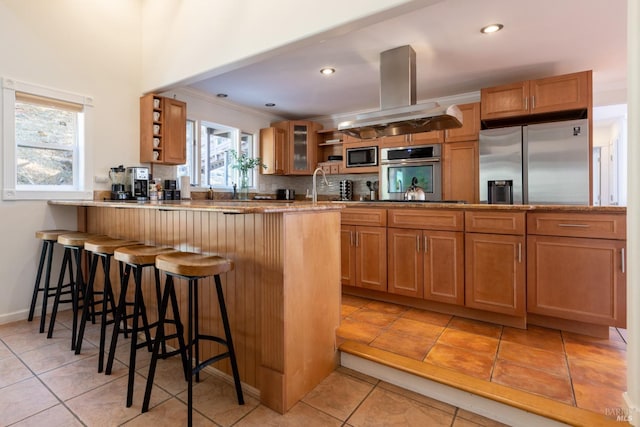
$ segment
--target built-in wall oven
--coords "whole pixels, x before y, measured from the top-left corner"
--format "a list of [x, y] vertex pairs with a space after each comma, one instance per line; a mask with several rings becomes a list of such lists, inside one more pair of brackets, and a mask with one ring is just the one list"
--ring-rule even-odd
[[381, 185], [380, 192], [380, 198], [384, 200], [403, 200], [405, 192], [411, 185], [413, 178], [417, 178], [417, 185], [423, 189], [427, 201], [442, 201], [441, 176], [441, 144], [387, 148], [381, 149], [380, 170], [381, 175], [380, 180]]

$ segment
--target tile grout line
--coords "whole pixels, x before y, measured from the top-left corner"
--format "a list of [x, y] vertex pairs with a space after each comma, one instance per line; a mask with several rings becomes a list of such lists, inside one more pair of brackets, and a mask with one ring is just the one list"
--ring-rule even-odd
[[[78, 420], [83, 426], [87, 426], [78, 416], [75, 412], [71, 410], [59, 396], [52, 390], [50, 388], [32, 369], [4, 340], [5, 339], [0, 338], [0, 340], [19, 361], [30, 371], [33, 376], [47, 391], [53, 395], [58, 402], [72, 414], [74, 418]], [[44, 412], [58, 405], [54, 405], [49, 407], [45, 408], [40, 411], [34, 413], [20, 420], [17, 420], [14, 424], [21, 422], [29, 418]], [[26, 381], [31, 378], [27, 378], [14, 384]]]

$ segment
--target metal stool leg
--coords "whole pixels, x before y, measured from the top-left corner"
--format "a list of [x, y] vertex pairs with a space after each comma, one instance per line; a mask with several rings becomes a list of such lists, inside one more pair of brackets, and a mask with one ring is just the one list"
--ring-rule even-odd
[[215, 280], [219, 306], [225, 334], [232, 370], [238, 401], [240, 405], [244, 404], [243, 393], [241, 385], [237, 363], [228, 319], [227, 312], [222, 289], [221, 281], [219, 275], [215, 275]]
[[90, 309], [93, 305], [91, 301], [93, 297], [95, 278], [99, 256], [95, 253], [92, 257], [90, 268], [89, 279], [85, 290], [82, 314], [81, 313], [80, 322], [75, 349], [75, 354], [80, 354], [84, 337], [86, 322], [89, 316]]
[[[70, 289], [72, 306], [72, 310], [74, 314], [74, 327], [75, 325], [75, 315], [77, 311], [77, 304], [76, 299], [77, 293], [77, 281], [74, 277], [73, 268], [73, 248], [69, 247], [65, 247], [62, 264], [59, 275], [58, 283], [56, 288], [54, 302], [48, 329], [47, 338], [51, 338], [53, 334], [58, 309], [64, 285], [64, 278], [67, 271], [70, 279]], [[75, 349], [75, 341], [72, 336], [71, 349]], [[75, 328], [71, 330], [75, 334]]]
[[[35, 281], [33, 294], [28, 317], [28, 322], [33, 320], [38, 293], [42, 291], [43, 293], [41, 315], [39, 330], [40, 333], [43, 333], [45, 328], [46, 316], [48, 301], [49, 297], [52, 296], [50, 288], [50, 282], [52, 259], [55, 241], [51, 240], [44, 240]], [[42, 278], [42, 274], [45, 263], [46, 260], [45, 284], [41, 286]]]
[[[187, 349], [183, 337], [183, 329], [180, 320], [177, 303], [177, 298], [175, 294], [173, 276], [167, 275], [165, 286], [159, 310], [159, 321], [156, 336], [153, 347], [153, 351], [149, 368], [142, 408], [143, 413], [148, 411], [157, 362], [160, 357], [160, 348], [165, 339], [164, 325], [169, 302], [171, 300], [177, 332], [177, 336], [179, 343], [179, 347], [178, 351], [181, 355], [183, 362], [183, 367], [186, 372], [187, 366]], [[185, 371], [185, 379], [187, 379]]]

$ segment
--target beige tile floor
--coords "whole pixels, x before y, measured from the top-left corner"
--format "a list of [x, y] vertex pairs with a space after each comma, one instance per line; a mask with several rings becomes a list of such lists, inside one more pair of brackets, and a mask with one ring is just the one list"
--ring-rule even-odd
[[[144, 351], [138, 351], [134, 404], [130, 409], [125, 407], [128, 354], [128, 340], [120, 341], [112, 375], [97, 374], [97, 341], [99, 330], [97, 326], [88, 326], [81, 354], [76, 356], [70, 349], [70, 312], [64, 312], [59, 315], [53, 339], [38, 333], [38, 318], [32, 322], [22, 321], [0, 326], [0, 426], [151, 426], [157, 427], [185, 425], [187, 416], [186, 397], [186, 383], [182, 376], [178, 357], [159, 362], [149, 412], [141, 415], [140, 410], [150, 354]], [[245, 394], [246, 405], [238, 406], [233, 387], [216, 376], [205, 374], [194, 388], [194, 426], [378, 426], [387, 425], [410, 426], [497, 426], [501, 424], [447, 404], [439, 402], [344, 368], [338, 368], [285, 415], [281, 415], [260, 404], [258, 400]]]

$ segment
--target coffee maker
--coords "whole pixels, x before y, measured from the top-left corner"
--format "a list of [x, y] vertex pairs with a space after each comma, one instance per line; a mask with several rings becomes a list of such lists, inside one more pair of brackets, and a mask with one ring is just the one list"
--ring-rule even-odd
[[127, 167], [125, 180], [126, 184], [126, 191], [130, 192], [132, 199], [143, 201], [148, 200], [149, 176], [149, 171], [147, 167]]
[[125, 200], [130, 198], [130, 193], [126, 192], [125, 189], [126, 185], [125, 184], [126, 169], [121, 165], [110, 168], [109, 176], [111, 183], [111, 200]]

